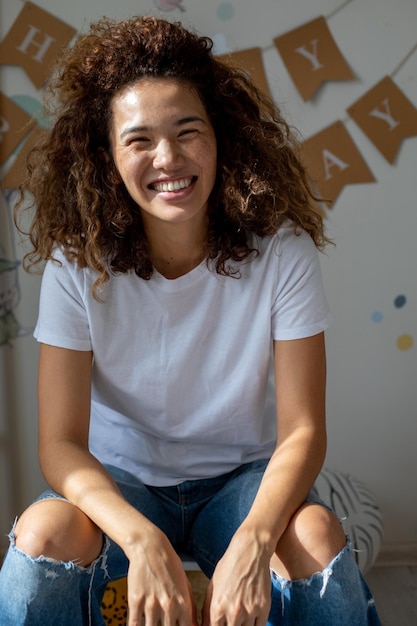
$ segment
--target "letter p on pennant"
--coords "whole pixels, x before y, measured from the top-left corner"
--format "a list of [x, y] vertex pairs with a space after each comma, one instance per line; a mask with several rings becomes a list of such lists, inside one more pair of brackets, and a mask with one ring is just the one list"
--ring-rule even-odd
[[42, 87], [61, 48], [68, 43], [76, 33], [75, 29], [30, 2], [26, 2], [17, 18], [0, 46], [0, 64], [17, 65], [23, 68], [37, 89]]

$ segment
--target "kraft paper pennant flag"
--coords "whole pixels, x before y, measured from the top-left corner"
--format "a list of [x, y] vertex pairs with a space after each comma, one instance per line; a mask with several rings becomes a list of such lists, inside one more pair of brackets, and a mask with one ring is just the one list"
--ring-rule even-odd
[[31, 130], [32, 118], [9, 98], [0, 92], [0, 164], [5, 162], [23, 139]]
[[221, 55], [217, 57], [220, 60], [244, 71], [249, 74], [254, 84], [265, 94], [270, 97], [270, 93], [263, 63], [261, 48], [254, 48], [243, 50], [225, 55]]
[[319, 195], [328, 206], [334, 202], [345, 185], [357, 183], [374, 182], [375, 178], [361, 155], [342, 122], [337, 121], [305, 141], [301, 147], [303, 161]]
[[18, 65], [23, 68], [35, 86], [40, 89], [44, 83], [60, 49], [70, 41], [77, 30], [30, 2], [26, 2], [17, 18], [0, 46], [0, 64]]
[[389, 76], [385, 77], [361, 98], [347, 109], [349, 114], [387, 160], [390, 164], [394, 162], [403, 139], [417, 135], [417, 110]]
[[319, 17], [301, 26], [274, 39], [274, 43], [280, 54], [304, 102], [309, 100], [324, 81], [339, 80], [351, 80], [355, 78], [351, 69], [345, 60], [334, 40], [324, 17]]
[[3, 178], [0, 182], [0, 187], [4, 189], [18, 189], [26, 174], [26, 162], [27, 156], [33, 147], [37, 144], [40, 139], [47, 131], [43, 128], [36, 124], [35, 124], [26, 140], [17, 154], [14, 161]]

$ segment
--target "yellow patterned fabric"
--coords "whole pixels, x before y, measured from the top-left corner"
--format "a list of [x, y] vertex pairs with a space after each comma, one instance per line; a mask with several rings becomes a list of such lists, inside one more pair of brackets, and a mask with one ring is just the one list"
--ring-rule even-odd
[[107, 585], [102, 601], [101, 608], [105, 624], [113, 626], [122, 624], [125, 626], [127, 619], [127, 582], [125, 577]]
[[[107, 585], [103, 598], [101, 608], [105, 624], [110, 626], [121, 625], [125, 626], [127, 619], [127, 578], [122, 578]], [[208, 580], [201, 571], [186, 571], [186, 574], [192, 586], [194, 598], [196, 603], [197, 613], [200, 616], [208, 581]]]

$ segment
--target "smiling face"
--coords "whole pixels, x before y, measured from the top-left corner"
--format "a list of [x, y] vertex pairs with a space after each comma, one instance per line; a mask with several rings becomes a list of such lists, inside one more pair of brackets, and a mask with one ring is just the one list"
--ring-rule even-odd
[[199, 228], [206, 223], [208, 199], [214, 185], [216, 174], [216, 140], [213, 128], [201, 100], [189, 86], [173, 79], [161, 78], [146, 78], [125, 87], [113, 97], [111, 111], [110, 145], [115, 165], [129, 194], [139, 207], [148, 233], [160, 227], [162, 223], [177, 225], [187, 223]]

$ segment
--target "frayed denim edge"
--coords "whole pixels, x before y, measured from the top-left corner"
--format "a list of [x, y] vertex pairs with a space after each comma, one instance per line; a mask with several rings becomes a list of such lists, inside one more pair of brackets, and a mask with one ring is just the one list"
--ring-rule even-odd
[[271, 578], [279, 583], [281, 590], [281, 603], [282, 615], [284, 615], [285, 601], [285, 592], [287, 588], [291, 589], [294, 584], [309, 586], [313, 583], [313, 581], [319, 577], [322, 577], [323, 581], [322, 587], [320, 591], [320, 598], [323, 598], [327, 588], [328, 583], [333, 572], [335, 564], [343, 557], [346, 552], [351, 550], [352, 546], [349, 540], [342, 550], [332, 559], [327, 567], [322, 571], [316, 572], [309, 577], [310, 578], [293, 580], [287, 579], [281, 576], [270, 567]]
[[[104, 534], [103, 546], [99, 555], [89, 566], [85, 567], [81, 566], [74, 561], [61, 561], [42, 555], [38, 557], [32, 557], [17, 547], [15, 540], [15, 529], [18, 519], [16, 516], [11, 532], [8, 535], [11, 549], [29, 561], [34, 563], [45, 564], [50, 564], [54, 566], [61, 566], [68, 570], [78, 571], [90, 575], [90, 581], [88, 593], [88, 606], [89, 624], [92, 625], [92, 608], [91, 604], [92, 598], [92, 590], [95, 571], [99, 563], [105, 577], [110, 578], [107, 568], [108, 553], [110, 546], [110, 539]], [[52, 569], [45, 569], [45, 577], [53, 579], [59, 575]]]

